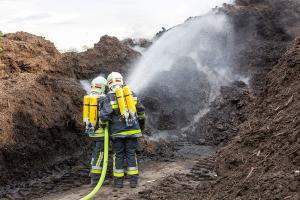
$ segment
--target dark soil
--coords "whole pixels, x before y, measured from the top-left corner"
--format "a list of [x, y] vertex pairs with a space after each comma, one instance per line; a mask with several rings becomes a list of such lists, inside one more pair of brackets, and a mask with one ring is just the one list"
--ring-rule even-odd
[[290, 199], [297, 200], [300, 196], [300, 176], [299, 172], [300, 162], [300, 137], [299, 126], [300, 122], [299, 118], [300, 110], [300, 86], [299, 82], [300, 78], [300, 37], [294, 41], [294, 46], [281, 58], [279, 62], [267, 76], [267, 84], [265, 90], [264, 95], [249, 105], [249, 109], [253, 110], [248, 115], [246, 121], [240, 125], [238, 135], [217, 153], [216, 158], [216, 162], [211, 171], [203, 170], [210, 174], [214, 175], [213, 171], [219, 176], [214, 180], [199, 179], [199, 171], [203, 168], [201, 164], [196, 164], [189, 175], [178, 174], [165, 178], [154, 188], [141, 192], [137, 198], [140, 199]]
[[192, 58], [188, 57], [182, 57], [173, 65], [170, 71], [161, 72], [155, 79], [153, 84], [146, 89], [142, 94], [140, 94], [142, 101], [145, 106], [147, 114], [149, 113], [147, 121], [148, 126], [155, 130], [177, 130], [186, 126], [191, 123], [195, 115], [208, 104], [211, 87], [206, 74], [198, 71], [196, 64]]
[[9, 191], [23, 187], [27, 184], [31, 185], [35, 181], [44, 177], [56, 175], [57, 171], [67, 170], [86, 160], [89, 156], [91, 146], [89, 141], [81, 133], [81, 112], [82, 98], [85, 94], [77, 78], [91, 78], [99, 73], [105, 73], [113, 70], [126, 71], [122, 68], [135, 59], [139, 54], [120, 42], [115, 37], [103, 36], [93, 49], [77, 54], [60, 54], [51, 42], [37, 36], [23, 32], [5, 34], [1, 41], [1, 46], [3, 50], [0, 55], [0, 154], [0, 198]]
[[[157, 186], [140, 193], [138, 199], [300, 199], [299, 189], [300, 137], [300, 93], [300, 3], [296, 0], [237, 0], [235, 5], [225, 5], [219, 10], [229, 16], [235, 30], [234, 71], [242, 76], [251, 78], [249, 86], [239, 81], [221, 88], [221, 94], [210, 106], [210, 110], [190, 131], [189, 141], [198, 144], [224, 145], [213, 158], [200, 158], [189, 174], [176, 174], [161, 180]], [[79, 83], [79, 79], [89, 79], [100, 73], [106, 74], [111, 71], [127, 72], [126, 66], [140, 55], [114, 37], [104, 36], [93, 48], [81, 53], [72, 53], [60, 54], [51, 42], [27, 33], [21, 32], [13, 34], [6, 34], [1, 40], [0, 68], [0, 197], [15, 199], [30, 198], [37, 193], [41, 194], [55, 190], [54, 185], [62, 184], [59, 188], [64, 190], [87, 182], [87, 160], [91, 145], [87, 139], [81, 135], [81, 105], [84, 92]], [[191, 106], [196, 104], [199, 108], [208, 102], [207, 93], [210, 89], [205, 76], [200, 73], [190, 73], [196, 70], [192, 61], [182, 57], [178, 62], [189, 66], [190, 71], [181, 71], [183, 76], [193, 75], [190, 80], [194, 80], [198, 84], [176, 83], [176, 75], [162, 75], [167, 83], [161, 86], [164, 92], [157, 93], [156, 87], [148, 90], [153, 94], [159, 94], [148, 101], [144, 98], [146, 107], [155, 117], [149, 120], [149, 132], [156, 130], [166, 130], [174, 132], [192, 121], [190, 113], [196, 114]], [[143, 140], [142, 144], [141, 158], [173, 160], [181, 142], [171, 143]], [[190, 103], [182, 104], [182, 100], [189, 91], [194, 98], [184, 99]], [[176, 85], [181, 92], [173, 93], [174, 88], [165, 87], [165, 85]], [[170, 103], [170, 107], [162, 107], [162, 103]], [[174, 70], [181, 70], [179, 65], [175, 65]], [[163, 112], [159, 112], [158, 108], [164, 108]], [[181, 85], [192, 86], [187, 89]], [[203, 87], [206, 90], [196, 90]]]
[[239, 135], [235, 138], [217, 154], [217, 161], [218, 173], [224, 178], [211, 187], [206, 191], [215, 199], [232, 199], [236, 198], [247, 199], [253, 199], [257, 198], [266, 199], [299, 199], [300, 195], [300, 175], [295, 171], [300, 169], [300, 121], [299, 117], [300, 111], [300, 86], [299, 82], [300, 78], [300, 37], [294, 41], [294, 44], [280, 60], [278, 64], [268, 74], [266, 78], [267, 83], [263, 96], [257, 99], [254, 103], [249, 106], [252, 110], [247, 119], [240, 127]]
[[246, 107], [251, 101], [251, 92], [245, 83], [240, 81], [236, 81], [229, 86], [222, 86], [220, 90], [220, 94], [210, 105], [210, 110], [202, 117], [198, 123], [186, 130], [187, 139], [191, 142], [198, 144], [220, 145], [225, 143], [239, 132], [238, 125], [246, 120], [247, 112]]
[[[299, 1], [288, 1], [246, 0], [237, 2], [237, 6], [226, 5], [221, 9], [232, 18], [237, 34], [237, 39], [240, 43], [237, 47], [236, 70], [243, 75], [250, 75], [250, 90], [245, 87], [230, 86], [224, 88], [219, 99], [212, 103], [210, 112], [207, 113], [199, 124], [203, 123], [204, 127], [199, 125], [199, 129], [207, 133], [215, 134], [216, 144], [220, 141], [226, 141], [225, 146], [216, 153], [214, 169], [218, 176], [216, 180], [197, 180], [197, 171], [202, 167], [195, 165], [196, 171], [191, 171], [190, 175], [177, 174], [164, 179], [155, 187], [140, 193], [137, 199], [282, 199], [291, 199], [295, 200], [300, 198], [300, 177], [299, 173], [300, 165], [300, 129], [299, 125], [300, 103], [300, 38], [299, 23], [300, 5]], [[203, 137], [203, 133], [199, 131], [199, 136]]]

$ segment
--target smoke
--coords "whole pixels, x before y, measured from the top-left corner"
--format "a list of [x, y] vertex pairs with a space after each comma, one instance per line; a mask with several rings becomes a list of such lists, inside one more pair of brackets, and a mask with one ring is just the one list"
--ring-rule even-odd
[[[180, 57], [191, 57], [195, 62], [199, 71], [205, 72], [209, 77], [210, 82], [213, 86], [222, 84], [230, 79], [230, 72], [229, 67], [230, 63], [228, 59], [229, 55], [228, 49], [230, 49], [232, 32], [231, 27], [225, 15], [215, 14], [212, 12], [204, 16], [190, 19], [183, 24], [173, 28], [164, 34], [151, 46], [149, 50], [145, 52], [141, 60], [134, 65], [134, 70], [128, 78], [128, 84], [132, 86], [136, 92], [140, 92], [146, 88], [152, 81], [156, 80], [156, 76], [163, 71], [168, 71], [177, 62]], [[180, 66], [184, 68], [186, 66]]]
[[181, 25], [174, 27], [166, 32], [152, 44], [152, 46], [145, 52], [140, 60], [134, 65], [134, 69], [128, 78], [127, 82], [141, 98], [146, 108], [148, 126], [152, 129], [161, 131], [168, 130], [184, 130], [189, 127], [198, 122], [201, 117], [207, 112], [209, 104], [219, 93], [220, 87], [227, 84], [235, 79], [231, 71], [231, 54], [233, 47], [233, 32], [231, 24], [225, 15], [211, 12], [204, 16], [191, 18]]
[[[82, 87], [86, 92], [86, 94], [90, 94], [91, 92], [91, 81], [93, 80], [80, 80], [80, 83]], [[100, 77], [104, 77], [105, 79], [105, 74], [101, 73], [99, 75], [94, 78]]]
[[80, 83], [82, 87], [86, 92], [86, 94], [90, 94], [91, 90], [91, 85], [89, 80], [80, 80]]

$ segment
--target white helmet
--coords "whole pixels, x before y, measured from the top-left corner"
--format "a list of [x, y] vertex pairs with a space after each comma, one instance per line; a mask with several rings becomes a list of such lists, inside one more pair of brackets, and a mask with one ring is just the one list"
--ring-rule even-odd
[[105, 88], [107, 85], [107, 81], [104, 77], [100, 76], [96, 77], [96, 78], [92, 80], [91, 85], [91, 93], [95, 95], [100, 95], [105, 93]]
[[117, 72], [113, 72], [109, 74], [107, 78], [107, 80], [108, 86], [110, 90], [114, 90], [117, 87], [122, 87], [124, 84], [123, 80], [123, 76], [119, 73]]

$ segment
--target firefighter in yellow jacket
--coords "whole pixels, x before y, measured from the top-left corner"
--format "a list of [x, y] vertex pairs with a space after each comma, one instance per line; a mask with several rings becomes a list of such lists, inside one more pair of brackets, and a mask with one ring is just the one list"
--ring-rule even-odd
[[[134, 188], [137, 187], [139, 173], [138, 164], [136, 153], [138, 145], [138, 138], [142, 136], [142, 130], [144, 129], [145, 121], [144, 107], [132, 92], [128, 86], [124, 86], [122, 74], [116, 72], [112, 72], [107, 79], [109, 90], [105, 99], [100, 105], [100, 111], [101, 109], [100, 120], [109, 122], [109, 133], [113, 143], [112, 147], [114, 152], [113, 159], [113, 166], [114, 186], [117, 188], [122, 188], [125, 173], [126, 172], [130, 182], [130, 187]], [[127, 167], [125, 171], [123, 167]]]
[[102, 171], [104, 152], [104, 125], [99, 118], [100, 109], [99, 105], [105, 100], [105, 93], [107, 85], [107, 80], [103, 77], [100, 76], [92, 80], [91, 85], [91, 93], [84, 97], [83, 120], [84, 121], [85, 133], [88, 134], [91, 139], [95, 142], [95, 146], [92, 154], [91, 165], [90, 175], [91, 179], [91, 184], [96, 185], [100, 177]]

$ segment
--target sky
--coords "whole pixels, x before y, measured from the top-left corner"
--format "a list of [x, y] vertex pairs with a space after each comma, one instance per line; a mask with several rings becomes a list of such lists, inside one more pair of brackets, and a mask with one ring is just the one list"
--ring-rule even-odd
[[58, 49], [63, 50], [74, 48], [81, 50], [84, 45], [92, 47], [94, 43], [98, 42], [101, 36], [105, 34], [118, 37], [120, 39], [131, 37], [136, 38], [152, 38], [162, 27], [169, 28], [185, 21], [188, 17], [201, 15], [206, 13], [216, 6], [222, 5], [225, 2], [229, 3], [232, 0], [0, 0], [0, 30], [5, 33], [20, 31], [24, 31], [44, 37], [53, 42]]

